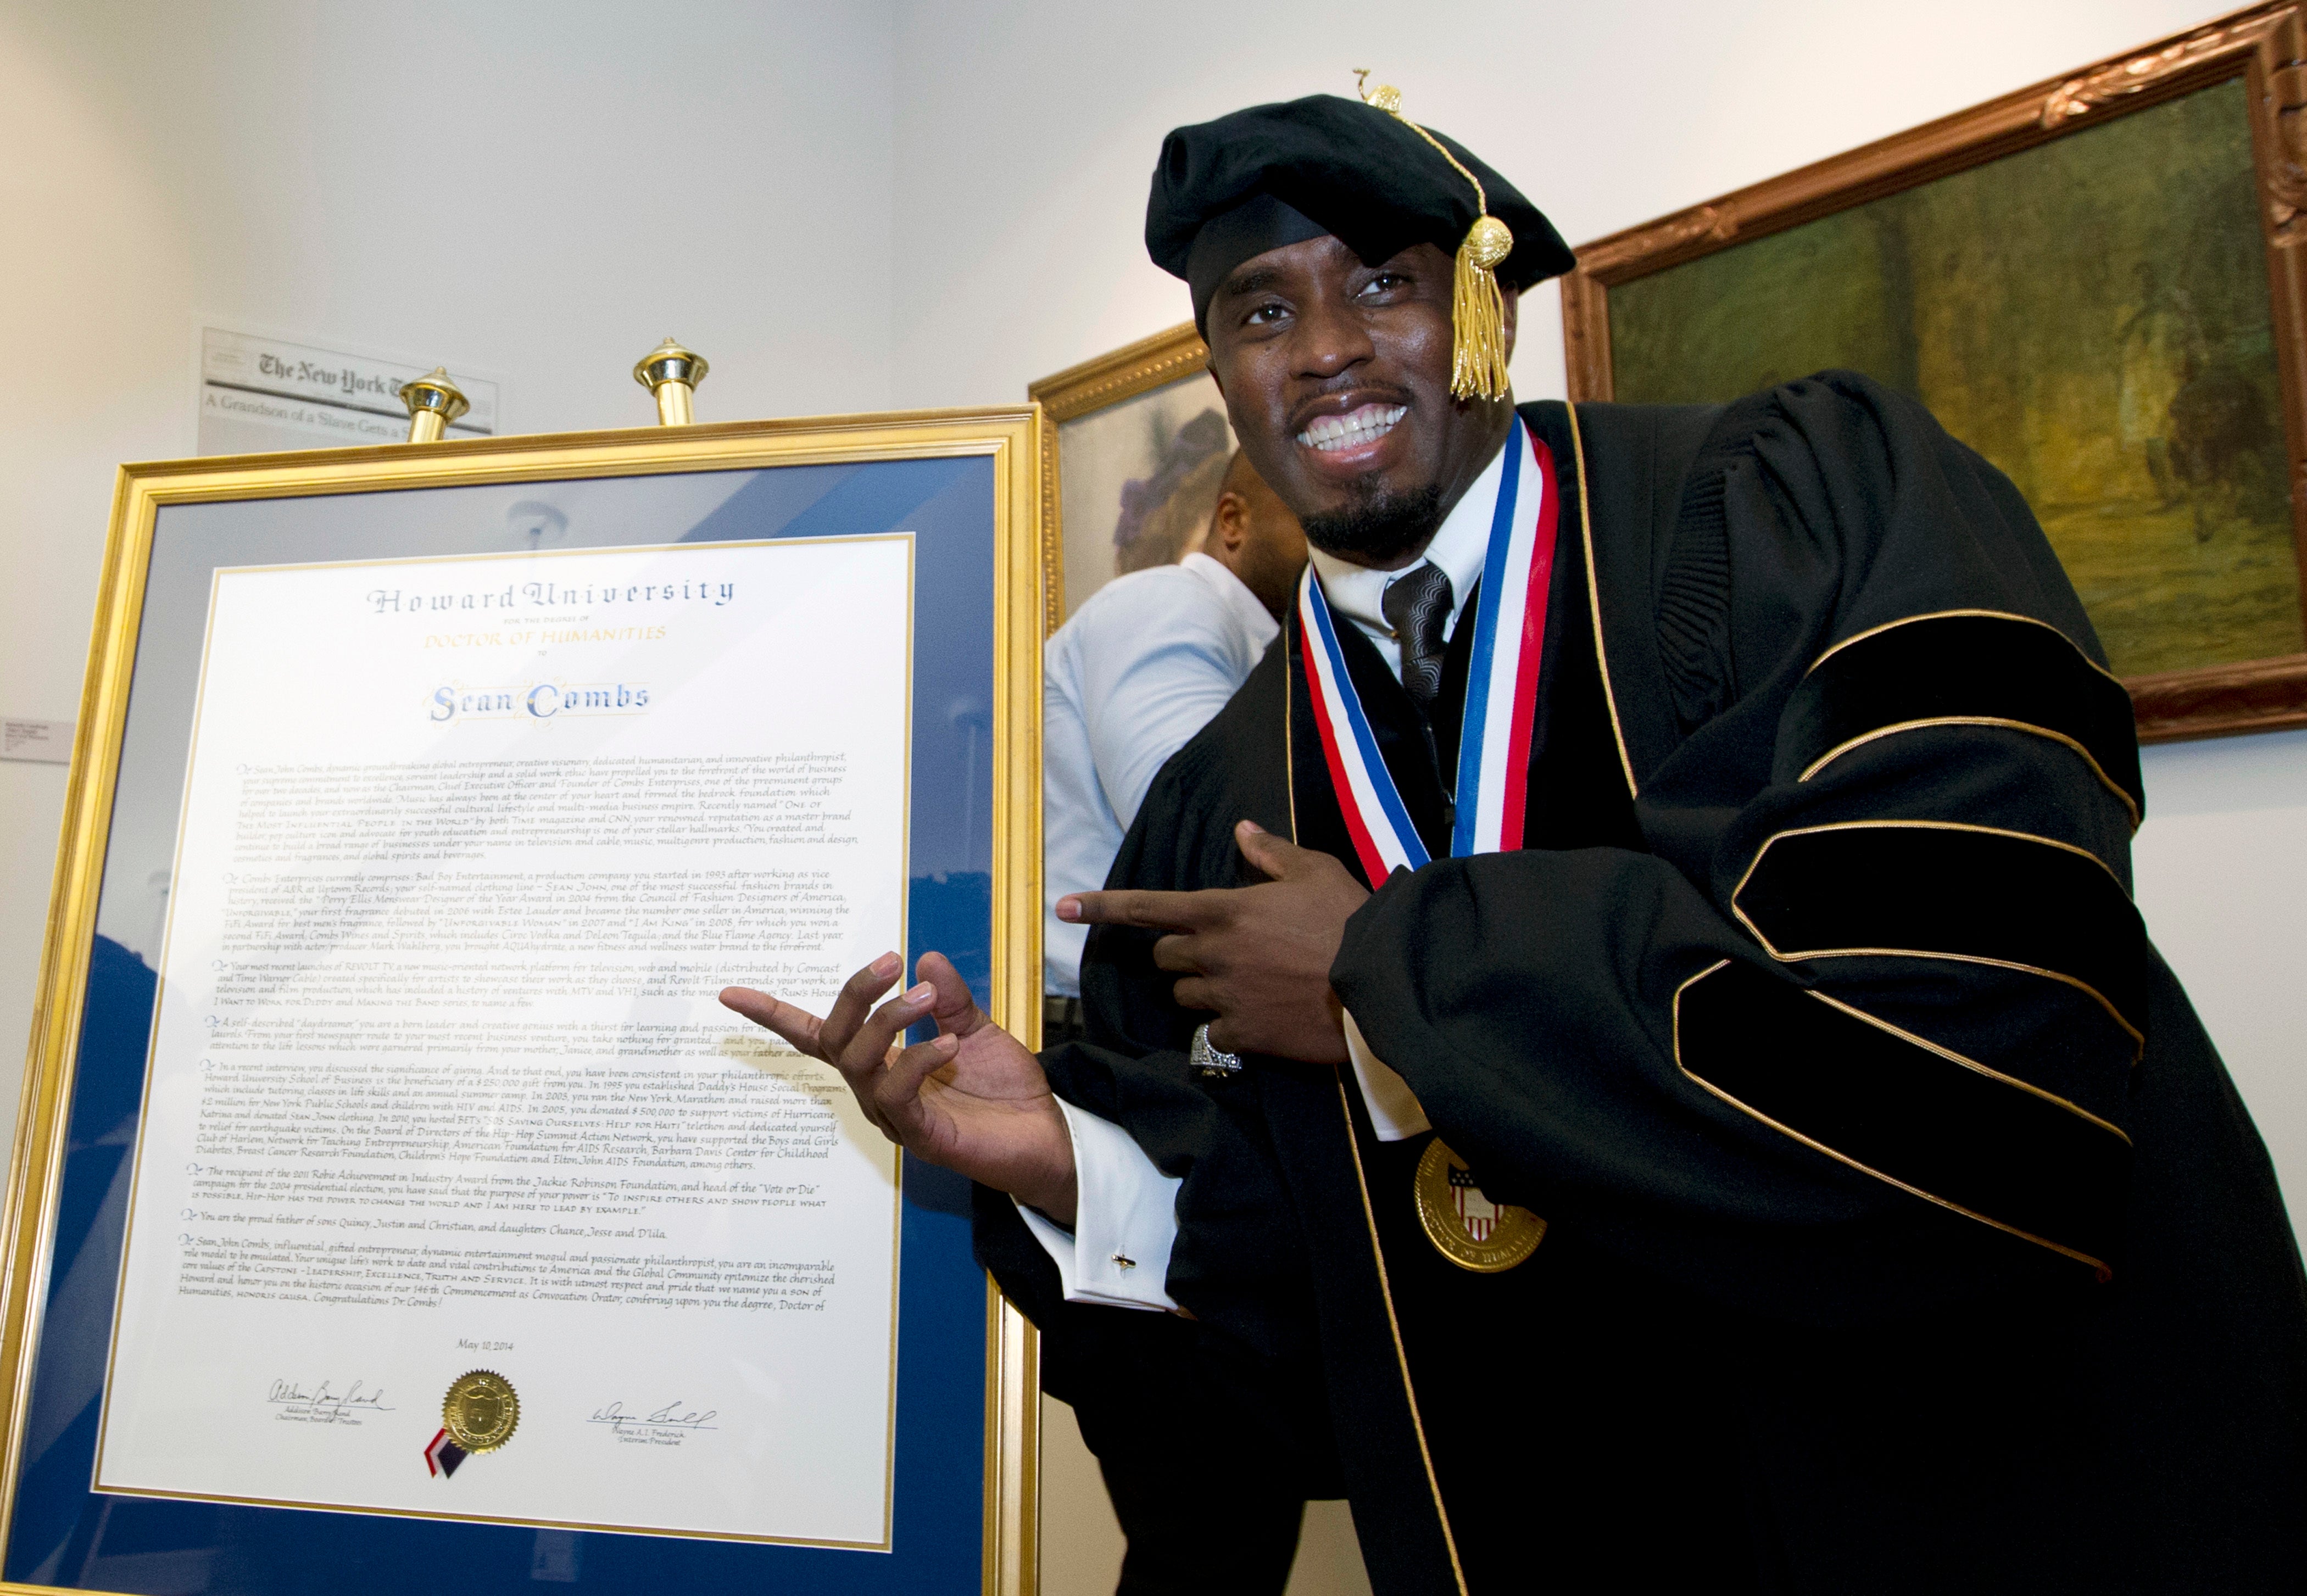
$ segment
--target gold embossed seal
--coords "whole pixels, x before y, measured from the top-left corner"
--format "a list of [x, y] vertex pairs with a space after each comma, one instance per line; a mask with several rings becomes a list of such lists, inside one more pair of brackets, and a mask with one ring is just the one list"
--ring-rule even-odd
[[458, 1446], [468, 1453], [485, 1453], [502, 1447], [514, 1433], [519, 1416], [519, 1398], [509, 1382], [493, 1370], [474, 1370], [459, 1377], [449, 1388], [443, 1405], [443, 1427]]
[[1436, 1248], [1453, 1263], [1473, 1272], [1494, 1273], [1511, 1269], [1526, 1260], [1544, 1239], [1548, 1222], [1522, 1207], [1491, 1202], [1476, 1182], [1468, 1166], [1437, 1137], [1428, 1145], [1418, 1166], [1414, 1183], [1417, 1208], [1422, 1227]]

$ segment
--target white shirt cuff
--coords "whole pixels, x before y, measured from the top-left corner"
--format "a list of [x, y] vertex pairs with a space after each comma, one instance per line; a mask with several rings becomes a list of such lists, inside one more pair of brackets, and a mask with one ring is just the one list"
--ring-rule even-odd
[[1033, 1208], [1018, 1204], [1021, 1217], [1058, 1268], [1067, 1301], [1158, 1311], [1177, 1311], [1179, 1306], [1163, 1287], [1177, 1232], [1175, 1197], [1182, 1180], [1164, 1175], [1124, 1129], [1059, 1098], [1073, 1144], [1078, 1190], [1075, 1229], [1071, 1234]]
[[1344, 1029], [1352, 1067], [1376, 1136], [1381, 1142], [1395, 1142], [1431, 1130], [1431, 1123], [1405, 1078], [1376, 1057], [1349, 1010], [1344, 1015]]

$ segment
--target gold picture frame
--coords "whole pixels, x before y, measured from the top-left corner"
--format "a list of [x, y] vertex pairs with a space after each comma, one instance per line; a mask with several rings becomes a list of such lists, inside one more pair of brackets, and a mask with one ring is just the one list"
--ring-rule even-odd
[[[2058, 511], [2068, 511], [2082, 560], [2064, 553], [2087, 605], [2109, 605], [2097, 618], [2134, 704], [2144, 743], [2307, 725], [2307, 661], [2298, 600], [2307, 596], [2307, 90], [2297, 64], [2307, 53], [2307, 12], [2294, 0], [2254, 5], [1867, 145], [1582, 245], [1562, 288], [1568, 395], [1573, 400], [1671, 402], [1730, 397], [1689, 386], [1706, 382], [1708, 339], [1729, 348], [1738, 328], [1799, 348], [1782, 380], [1822, 364], [1861, 365], [1896, 387], [1908, 384], [1848, 352], [1857, 341], [1829, 336], [1844, 307], [1871, 292], [1865, 272], [1849, 269], [1782, 270], [1781, 261], [1857, 261], [1864, 226], [1900, 239], [1895, 261], [1878, 269], [1911, 302], [1903, 336], [1919, 339], [1914, 282], [1927, 279], [1937, 290], [1934, 328], [1962, 322], [1987, 330], [1973, 344], [2020, 348], [2011, 332], [2035, 302], [2003, 298], [1997, 284], [2047, 281], [2024, 228], [1975, 220], [1971, 234], [1939, 219], [1974, 205], [1976, 217], [2039, 214], [2039, 227], [2100, 257], [2102, 276], [2160, 270], [2160, 287], [2104, 288], [2088, 299], [2081, 270], [2058, 279], [2073, 316], [2099, 315], [2096, 339], [2048, 339], [2067, 355], [2049, 376], [2075, 391], [2107, 368], [2140, 356], [2157, 322], [2195, 324], [2184, 366], [2165, 381], [2180, 393], [2170, 404], [2101, 406], [2090, 446], [2106, 451], [2106, 464], [2059, 439], [2061, 488], [2035, 493], [2037, 511], [2059, 543]], [[2166, 180], [2136, 214], [2164, 212], [2159, 231], [2070, 226], [2042, 204], [1988, 210], [1993, 181], [2021, 193], [2020, 161], [2070, 160], [2058, 181], [2028, 177], [2045, 194], [2092, 194], [2110, 172], [2147, 173], [2134, 149], [2176, 152], [2214, 124], [2243, 148], [2233, 160], [2202, 161], [2196, 181]], [[2258, 504], [2253, 546], [2232, 575], [2190, 576], [2187, 539], [2153, 525], [2140, 493], [2150, 472], [2169, 507], [2248, 481]], [[2240, 271], [2264, 258], [2265, 313], [2234, 316], [2226, 343], [2251, 342], [2248, 366], [2203, 331], [2182, 260], [2139, 248], [2175, 236], [2202, 239]], [[1975, 390], [1992, 399], [2014, 368], [1978, 361], [1977, 348], [1944, 334], [1938, 365], [1948, 374], [1943, 393], [1925, 380], [1913, 385], [1937, 409]], [[2016, 459], [2031, 458], [2037, 434], [2086, 435], [2062, 409], [2078, 401], [2064, 398], [2021, 406], [2007, 431], [1971, 437], [1992, 459], [2004, 442]], [[2267, 639], [2200, 648], [2231, 610], [2255, 604]], [[2191, 225], [2180, 207], [2217, 190], [2224, 232]], [[2228, 100], [2217, 121], [2168, 122], [2188, 102], [2216, 92]], [[2197, 439], [2183, 450], [2180, 411], [2199, 373]], [[2208, 384], [2220, 374], [2260, 394], [2249, 404], [2223, 399]], [[2108, 616], [2148, 640], [2128, 667]], [[2121, 155], [2110, 144], [2087, 167], [2084, 141], [2105, 139], [2128, 128]], [[2211, 487], [2171, 485], [2191, 459]], [[2181, 594], [2151, 613], [2139, 604], [2140, 592]], [[1776, 289], [1756, 293], [1731, 286], [1740, 270]], [[2105, 217], [2128, 219], [2116, 199], [2090, 198]], [[2217, 552], [2199, 507], [2193, 541]], [[2245, 422], [2259, 434], [2244, 458], [2236, 429]], [[1638, 374], [1666, 368], [1678, 374], [1662, 386]], [[2183, 465], [2154, 471], [2157, 445]], [[1754, 245], [1780, 254], [1748, 253], [1742, 267], [1728, 259]], [[2085, 517], [2097, 516], [2121, 534], [2089, 530]], [[2271, 596], [2286, 580], [2294, 588], [2291, 606]], [[1671, 303], [1685, 307], [1669, 316], [1642, 307]], [[2157, 379], [2149, 370], [2135, 390], [2151, 391]], [[2028, 485], [2009, 458], [1997, 462]], [[1765, 386], [1746, 372], [1738, 386]], [[1832, 356], [1814, 359], [1812, 342]], [[2093, 492], [2074, 488], [2088, 475]]]
[[[1043, 418], [1030, 405], [554, 434], [124, 465], [116, 479], [36, 993], [34, 1019], [0, 1224], [0, 1549], [8, 1546], [23, 1479], [25, 1433], [52, 1258], [58, 1196], [99, 894], [118, 786], [124, 734], [159, 512], [169, 505], [795, 466], [985, 457], [993, 468], [993, 519], [991, 880], [990, 1013], [1031, 1047], [1040, 1030], [1040, 740]], [[984, 1497], [982, 1553], [983, 1596], [1033, 1596], [1038, 1588], [1039, 1399], [1035, 1331], [988, 1280], [985, 1299]], [[0, 1592], [30, 1593], [84, 1588], [4, 1583]]]
[[1040, 478], [1042, 510], [1042, 559], [1046, 632], [1054, 632], [1082, 600], [1111, 576], [1111, 571], [1085, 571], [1083, 561], [1076, 560], [1073, 586], [1068, 586], [1063, 485], [1067, 473], [1066, 440], [1073, 436], [1077, 455], [1089, 440], [1085, 431], [1118, 421], [1121, 406], [1169, 389], [1185, 397], [1197, 381], [1209, 385], [1205, 406], [1196, 394], [1193, 409], [1214, 408], [1223, 416], [1223, 400], [1206, 376], [1208, 348], [1189, 321], [1028, 384], [1028, 397], [1041, 406], [1048, 421], [1042, 434]]

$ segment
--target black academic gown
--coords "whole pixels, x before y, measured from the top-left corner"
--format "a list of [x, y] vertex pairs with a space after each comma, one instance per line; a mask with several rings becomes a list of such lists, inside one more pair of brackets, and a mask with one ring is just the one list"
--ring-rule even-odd
[[[1084, 963], [1091, 1039], [1044, 1060], [1062, 1096], [1123, 1125], [1180, 1188], [1169, 1288], [1193, 1320], [1063, 1304], [1053, 1270], [1004, 1201], [980, 1203], [979, 1254], [1042, 1329], [1047, 1386], [1075, 1405], [1091, 1446], [1231, 1489], [1346, 1494], [1380, 1596], [1456, 1591], [2156, 1592], [2297, 1589], [2307, 1556], [2307, 1288], [2266, 1154], [2208, 1040], [2130, 905], [2128, 843], [2141, 802], [2130, 713], [2070, 586], [2015, 489], [1908, 399], [1832, 373], [1723, 408], [1523, 407], [1561, 466], [1563, 508], [1522, 850], [1396, 873], [1351, 920], [1332, 980], [1377, 1055], [1401, 1072], [1488, 1194], [1547, 1218], [1546, 1241], [1517, 1269], [1476, 1275], [1444, 1260], [1419, 1228], [1411, 1177], [1427, 1138], [1377, 1144], [1349, 1070], [1256, 1057], [1229, 1081], [1191, 1079], [1183, 1055], [1198, 1015], [1176, 1008], [1145, 933], [1100, 930]], [[1294, 621], [1233, 701], [1156, 779], [1110, 883], [1192, 889], [1246, 880], [1230, 828], [1244, 816], [1356, 865], [1315, 739]], [[1445, 853], [1464, 626], [1430, 725], [1350, 627], [1348, 666], [1428, 850]]]

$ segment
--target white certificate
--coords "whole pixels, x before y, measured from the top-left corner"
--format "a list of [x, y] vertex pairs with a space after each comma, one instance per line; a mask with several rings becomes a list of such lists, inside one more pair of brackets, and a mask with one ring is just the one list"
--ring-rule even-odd
[[[846, 973], [905, 942], [913, 539], [894, 536], [236, 570], [215, 576], [96, 1471], [96, 1489], [887, 1549], [890, 1523], [899, 1206], [897, 1158], [830, 1068], [794, 1055], [716, 1004], [723, 985], [754, 984], [823, 1012]], [[510, 1436], [492, 1451], [441, 1446], [450, 1386], [476, 1370], [499, 1376], [519, 1405]]]

